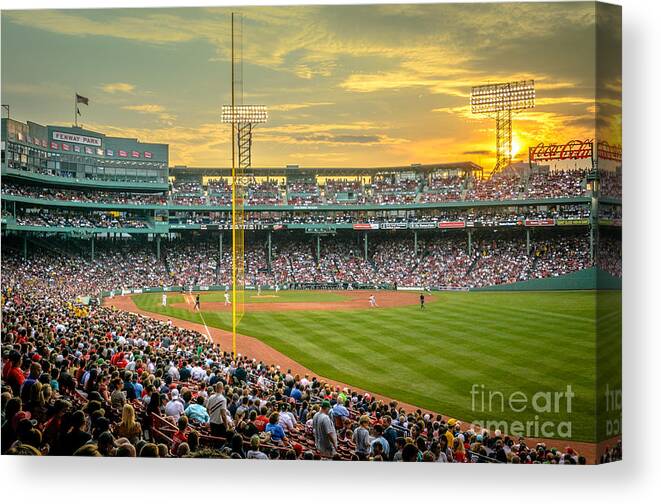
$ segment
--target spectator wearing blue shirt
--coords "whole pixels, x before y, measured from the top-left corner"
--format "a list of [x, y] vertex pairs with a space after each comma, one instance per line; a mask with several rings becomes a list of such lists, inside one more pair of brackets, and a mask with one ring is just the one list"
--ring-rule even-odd
[[331, 415], [334, 419], [337, 418], [348, 418], [350, 415], [348, 409], [344, 405], [344, 401], [339, 397], [337, 403], [333, 407], [331, 411]]
[[269, 418], [269, 422], [266, 426], [265, 431], [266, 432], [271, 434], [271, 439], [276, 442], [280, 442], [284, 440], [286, 436], [284, 429], [279, 425], [279, 415], [277, 412], [273, 412]]
[[205, 398], [201, 395], [197, 397], [196, 402], [191, 404], [185, 409], [184, 414], [190, 419], [205, 424], [209, 422], [210, 418], [206, 408], [204, 406]]
[[125, 392], [127, 401], [131, 401], [137, 398], [136, 391], [134, 386], [132, 382], [132, 378], [133, 372], [127, 371], [124, 376], [124, 384], [123, 391]]
[[301, 391], [296, 384], [291, 390], [290, 397], [294, 398], [297, 402], [301, 400], [302, 396], [302, 392]]
[[378, 424], [374, 426], [374, 430], [377, 437], [371, 442], [370, 449], [372, 456], [375, 451], [374, 447], [377, 443], [381, 444], [383, 448], [382, 452], [385, 459], [389, 459], [390, 448], [387, 440], [383, 436], [383, 432], [384, 430], [382, 425]]
[[135, 390], [136, 396], [136, 398], [141, 399], [144, 388], [142, 384], [138, 382], [138, 378], [137, 373], [134, 373], [132, 381], [133, 386]]

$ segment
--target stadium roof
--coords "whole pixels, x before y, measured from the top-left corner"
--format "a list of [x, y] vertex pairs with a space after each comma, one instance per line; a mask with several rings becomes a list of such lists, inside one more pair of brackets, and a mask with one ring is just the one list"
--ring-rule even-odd
[[[308, 175], [335, 176], [349, 176], [372, 175], [385, 172], [401, 172], [412, 171], [428, 173], [436, 171], [483, 171], [482, 167], [472, 162], [458, 162], [456, 163], [414, 164], [402, 166], [382, 167], [302, 167], [298, 165], [288, 165], [284, 167], [256, 167], [250, 168], [254, 175], [261, 176], [304, 176]], [[224, 168], [176, 166], [171, 168], [169, 172], [170, 176], [179, 177], [222, 176], [231, 176], [231, 168]]]

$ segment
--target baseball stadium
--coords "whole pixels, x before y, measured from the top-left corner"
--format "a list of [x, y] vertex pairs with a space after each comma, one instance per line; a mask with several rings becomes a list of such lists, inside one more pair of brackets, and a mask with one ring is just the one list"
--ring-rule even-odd
[[209, 166], [176, 164], [176, 147], [79, 125], [78, 116], [91, 99], [74, 94], [75, 125], [45, 124], [8, 116], [2, 118], [2, 453], [17, 454], [423, 462], [590, 464], [621, 459], [621, 297], [622, 275], [621, 147], [597, 138], [576, 140], [557, 130], [554, 143], [539, 137], [517, 160], [513, 154], [513, 115], [535, 107], [538, 96], [534, 79], [468, 87], [471, 113], [495, 119], [495, 167], [466, 155], [433, 163], [394, 165], [259, 165], [260, 126], [279, 112], [243, 103], [242, 61], [236, 61], [232, 18], [231, 101], [217, 104], [217, 115], [231, 141], [231, 161]]

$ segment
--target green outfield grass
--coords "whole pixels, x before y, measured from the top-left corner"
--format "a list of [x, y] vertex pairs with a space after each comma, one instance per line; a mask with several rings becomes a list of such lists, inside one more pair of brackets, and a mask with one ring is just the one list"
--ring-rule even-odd
[[[240, 324], [240, 332], [260, 339], [318, 374], [425, 408], [469, 421], [508, 422], [503, 430], [511, 430], [514, 421], [531, 422], [527, 434], [535, 435], [534, 427], [550, 421], [554, 437], [565, 437], [568, 427], [563, 421], [571, 421], [571, 439], [592, 442], [604, 435], [595, 418], [596, 396], [596, 314], [611, 328], [620, 317], [620, 292], [600, 293], [597, 311], [597, 294], [591, 291], [559, 292], [468, 292], [436, 293], [424, 312], [417, 306], [346, 311], [248, 312]], [[133, 297], [140, 309], [200, 323], [200, 315], [184, 309], [160, 306], [160, 294], [141, 294]], [[531, 403], [535, 394], [566, 392], [568, 384], [572, 390], [571, 413], [564, 395], [558, 399], [559, 411], [535, 411]], [[600, 375], [613, 378], [611, 387], [621, 384], [619, 373], [613, 373], [621, 361], [619, 344], [610, 351], [610, 357], [599, 370]], [[338, 294], [322, 292], [280, 292], [287, 301], [323, 301]], [[230, 313], [202, 311], [207, 325], [230, 329]], [[537, 405], [545, 409], [547, 395], [539, 395]], [[183, 301], [182, 295], [169, 295], [169, 303]], [[202, 293], [202, 304], [219, 296]], [[519, 401], [508, 405], [509, 396]], [[547, 437], [544, 432], [537, 431], [538, 437]], [[619, 341], [615, 335], [608, 340]]]

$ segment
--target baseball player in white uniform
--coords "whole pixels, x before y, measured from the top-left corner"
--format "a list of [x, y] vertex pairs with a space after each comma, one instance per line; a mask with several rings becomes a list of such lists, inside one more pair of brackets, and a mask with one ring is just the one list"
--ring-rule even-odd
[[224, 296], [225, 302], [225, 306], [231, 305], [231, 303], [229, 293], [228, 291], [225, 291]]
[[164, 293], [162, 295], [162, 306], [165, 307], [167, 306], [167, 295], [168, 294]]
[[376, 302], [376, 298], [374, 294], [372, 294], [371, 296], [370, 294], [369, 301], [370, 307], [378, 307], [377, 303]]

